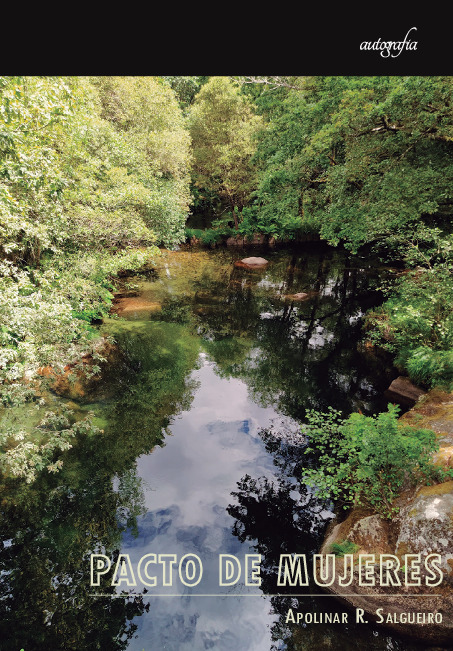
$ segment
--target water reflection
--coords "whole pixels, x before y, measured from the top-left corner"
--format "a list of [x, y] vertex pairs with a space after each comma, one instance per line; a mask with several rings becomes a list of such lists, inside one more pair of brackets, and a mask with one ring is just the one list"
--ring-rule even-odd
[[[307, 408], [325, 409], [330, 405], [347, 412], [360, 408], [364, 414], [386, 408], [382, 393], [394, 376], [379, 359], [356, 346], [362, 335], [361, 315], [379, 299], [379, 276], [369, 267], [366, 273], [358, 266], [351, 266], [353, 261], [337, 253], [316, 250], [308, 254], [273, 254], [270, 266], [264, 270], [249, 271], [229, 265], [229, 273], [216, 280], [205, 274], [193, 281], [195, 292], [191, 299], [197, 319], [198, 332], [203, 337], [205, 348], [216, 362], [223, 377], [239, 377], [247, 382], [254, 400], [266, 405], [273, 404], [282, 412], [302, 419]], [[308, 299], [300, 301], [290, 298], [300, 292], [308, 293]]]
[[[326, 519], [332, 516], [327, 504], [315, 498], [309, 489], [298, 482], [300, 464], [303, 460], [303, 454], [296, 434], [290, 431], [287, 437], [281, 438], [281, 425], [277, 432], [273, 427], [260, 433], [268, 450], [273, 453], [277, 472], [272, 482], [262, 476], [253, 478], [249, 475], [245, 475], [232, 495], [236, 499], [228, 506], [228, 511], [236, 520], [232, 532], [242, 541], [252, 545], [252, 549], [262, 554], [261, 573], [263, 580], [262, 589], [265, 594], [281, 596], [271, 596], [272, 612], [278, 618], [271, 627], [273, 643], [270, 648], [278, 650], [284, 642], [287, 651], [305, 650], [334, 649], [349, 651], [366, 648], [379, 650], [386, 649], [401, 650], [418, 649], [417, 645], [396, 640], [372, 625], [364, 626], [354, 623], [354, 614], [324, 594], [312, 579], [309, 586], [300, 588], [278, 586], [279, 555], [286, 553], [297, 553], [306, 554], [308, 558], [319, 551], [325, 529]], [[294, 625], [287, 617], [290, 609], [296, 612], [318, 614], [325, 613], [346, 613], [347, 623], [335, 624], [310, 624]], [[284, 596], [284, 592], [290, 595], [301, 593], [313, 595], [304, 597]]]
[[[338, 609], [328, 598], [310, 598], [294, 606], [292, 597], [276, 597], [276, 565], [281, 552], [316, 552], [331, 511], [298, 482], [303, 462], [299, 423], [307, 408], [331, 405], [347, 412], [360, 407], [367, 414], [382, 408], [381, 394], [392, 378], [393, 370], [357, 346], [361, 314], [378, 299], [379, 277], [337, 253], [317, 251], [274, 254], [265, 272], [248, 272], [233, 265], [235, 255], [228, 252], [172, 253], [163, 261], [159, 276], [141, 283], [141, 297], [161, 309], [129, 313], [128, 320], [112, 320], [103, 325], [119, 342], [119, 354], [93, 392], [73, 404], [77, 417], [93, 408], [105, 434], [95, 437], [86, 436], [65, 456], [63, 471], [56, 476], [44, 475], [33, 486], [4, 481], [2, 488], [1, 648], [6, 650], [91, 649], [169, 650], [236, 649], [263, 651], [274, 649], [363, 648], [364, 643], [373, 649], [408, 649], [413, 648], [369, 629], [288, 626], [284, 616], [289, 607]], [[145, 553], [198, 554], [204, 566], [203, 582], [191, 589], [176, 580], [163, 597], [151, 596], [157, 591], [137, 585], [142, 596], [128, 599], [90, 596], [88, 554], [101, 551], [115, 560], [119, 553], [129, 553], [133, 567]], [[262, 553], [262, 589], [246, 587], [242, 581], [219, 594], [218, 554], [232, 554], [241, 559], [248, 553]], [[115, 595], [106, 576], [98, 592]], [[290, 297], [299, 292], [309, 292], [308, 300], [298, 301]]]
[[[79, 459], [73, 464], [68, 456], [64, 472], [59, 477], [46, 475], [39, 479], [32, 488], [16, 485], [2, 486], [2, 545], [0, 587], [2, 597], [0, 601], [0, 632], [1, 648], [7, 651], [53, 649], [97, 649], [101, 647], [117, 650], [125, 649], [136, 628], [132, 618], [145, 612], [149, 605], [140, 598], [121, 600], [92, 599], [87, 588], [87, 572], [90, 551], [103, 548], [115, 556], [120, 546], [122, 532], [140, 512], [140, 491], [136, 484], [137, 474], [122, 475], [118, 491], [113, 490], [111, 476], [102, 469], [102, 450], [95, 442], [80, 442]], [[96, 468], [87, 463], [88, 474], [83, 471], [84, 449], [91, 454], [96, 454]], [[105, 581], [101, 587], [107, 594], [114, 591]]]
[[[0, 639], [2, 649], [16, 651], [23, 646], [27, 651], [46, 649], [126, 649], [137, 626], [132, 620], [149, 609], [149, 604], [141, 597], [127, 599], [93, 598], [89, 583], [90, 553], [103, 552], [116, 560], [122, 545], [122, 534], [138, 535], [137, 518], [144, 513], [144, 493], [142, 481], [136, 470], [136, 457], [162, 444], [171, 416], [189, 405], [193, 388], [185, 379], [196, 363], [199, 344], [179, 326], [167, 325], [164, 332], [156, 323], [144, 329], [137, 325], [118, 328], [114, 323], [111, 328], [121, 345], [121, 352], [95, 393], [105, 399], [95, 404], [89, 402], [89, 395], [79, 405], [73, 404], [79, 417], [93, 407], [105, 430], [102, 434], [81, 436], [72, 450], [65, 455], [63, 469], [58, 475], [43, 474], [31, 487], [17, 481], [4, 481], [2, 486], [1, 561]], [[114, 595], [115, 590], [105, 576], [98, 592]]]

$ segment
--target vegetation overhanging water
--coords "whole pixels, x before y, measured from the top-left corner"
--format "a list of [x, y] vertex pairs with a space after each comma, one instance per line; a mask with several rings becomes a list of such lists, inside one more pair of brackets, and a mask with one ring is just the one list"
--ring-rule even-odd
[[[119, 351], [89, 392], [68, 404], [81, 416], [93, 410], [102, 434], [82, 436], [65, 455], [63, 469], [56, 475], [42, 475], [29, 487], [17, 482], [3, 486], [3, 521], [2, 626], [10, 641], [4, 649], [78, 648], [177, 649], [232, 648], [257, 649], [318, 649], [330, 638], [345, 649], [363, 648], [408, 650], [414, 648], [381, 632], [353, 624], [294, 627], [284, 622], [289, 607], [310, 612], [343, 610], [330, 597], [277, 597], [276, 570], [280, 553], [316, 553], [331, 512], [331, 505], [318, 499], [299, 481], [305, 459], [299, 424], [307, 408], [323, 409], [332, 404], [346, 414], [356, 409], [372, 415], [385, 407], [384, 392], [396, 371], [362, 344], [362, 315], [381, 299], [379, 288], [385, 273], [364, 258], [351, 257], [325, 246], [269, 253], [267, 270], [250, 271], [233, 266], [239, 254], [226, 251], [170, 251], [162, 257], [157, 274], [149, 279], [129, 278], [135, 295], [125, 299], [122, 319], [107, 319], [102, 327], [118, 341]], [[203, 594], [219, 595], [217, 559], [223, 553], [243, 558], [248, 553], [262, 554], [260, 598], [240, 583], [220, 596], [204, 597], [176, 582], [167, 596], [118, 597], [106, 578], [99, 589], [89, 587], [89, 554], [102, 551], [113, 559], [126, 552], [135, 563], [146, 553], [176, 554], [197, 553], [204, 566]], [[311, 297], [300, 302], [289, 297], [305, 290]], [[323, 594], [312, 584], [306, 592]]]
[[[409, 648], [371, 627], [290, 626], [284, 615], [290, 598], [275, 597], [275, 561], [281, 550], [315, 551], [331, 513], [331, 504], [316, 498], [300, 480], [303, 469], [328, 471], [338, 465], [307, 453], [299, 430], [310, 409], [335, 408], [362, 423], [365, 415], [386, 409], [382, 394], [395, 374], [387, 354], [398, 369], [423, 389], [453, 390], [452, 159], [452, 78], [443, 76], [101, 77], [0, 76], [0, 454], [2, 522], [1, 643], [12, 649], [179, 648], [305, 648], [334, 645], [344, 648]], [[209, 579], [217, 550], [263, 553], [263, 583], [259, 596], [233, 593], [206, 601], [187, 590], [182, 598], [120, 597], [104, 576], [102, 598], [87, 589], [86, 567], [92, 550], [116, 557], [126, 549], [135, 558], [148, 548], [200, 551]], [[252, 271], [233, 265], [237, 254], [227, 250], [171, 253], [159, 260], [159, 247], [170, 248], [196, 238], [206, 246], [241, 245], [247, 237], [270, 246], [312, 238], [337, 246], [266, 252], [271, 261], [264, 271]], [[385, 501], [378, 492], [387, 478], [380, 461], [385, 439], [361, 439], [375, 452], [371, 463], [358, 464], [351, 446], [339, 456], [368, 479], [349, 495], [357, 502], [367, 487], [377, 488], [376, 513]], [[400, 479], [422, 464], [421, 439], [411, 446], [411, 466], [403, 464], [408, 447], [393, 443], [393, 468], [399, 464]], [[125, 321], [109, 316], [114, 293], [124, 276], [158, 266], [158, 275], [125, 279], [124, 296], [115, 304]], [[383, 295], [378, 290], [387, 274], [364, 250], [398, 267]], [[301, 610], [339, 607], [322, 596], [300, 600]], [[386, 299], [366, 315], [368, 345], [359, 342], [364, 313]], [[450, 518], [443, 541], [452, 542]]]

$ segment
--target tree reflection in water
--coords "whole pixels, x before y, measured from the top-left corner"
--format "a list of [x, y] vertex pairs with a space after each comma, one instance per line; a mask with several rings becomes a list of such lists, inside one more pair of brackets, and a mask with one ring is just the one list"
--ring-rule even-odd
[[[346, 651], [358, 651], [364, 648], [380, 650], [386, 648], [393, 651], [415, 651], [420, 648], [416, 644], [399, 641], [371, 625], [361, 626], [358, 635], [353, 612], [341, 607], [339, 603], [326, 595], [313, 581], [310, 562], [312, 554], [319, 552], [329, 517], [333, 515], [330, 504], [318, 499], [309, 488], [299, 481], [301, 465], [306, 461], [303, 442], [298, 433], [284, 432], [271, 428], [261, 430], [260, 434], [268, 451], [274, 455], [274, 463], [277, 469], [274, 481], [262, 477], [254, 478], [246, 474], [238, 484], [238, 489], [230, 494], [236, 499], [227, 508], [228, 513], [234, 518], [233, 533], [242, 542], [248, 541], [254, 551], [261, 554], [261, 589], [264, 594], [280, 596], [271, 596], [272, 611], [279, 617], [272, 627], [273, 650], [282, 649], [282, 642], [287, 651], [317, 651], [321, 648]], [[280, 554], [298, 553], [307, 555], [309, 585], [298, 587], [277, 585]], [[348, 624], [300, 624], [286, 623], [287, 614], [290, 607], [295, 613], [348, 612]], [[313, 596], [300, 597], [283, 596], [294, 594], [308, 594]]]
[[[63, 468], [56, 476], [43, 472], [31, 486], [20, 480], [2, 480], [0, 587], [0, 638], [2, 651], [46, 651], [50, 649], [57, 651], [124, 651], [138, 626], [133, 620], [150, 608], [142, 597], [114, 597], [117, 588], [110, 586], [111, 578], [101, 577], [100, 587], [90, 588], [90, 553], [104, 553], [115, 562], [120, 552], [124, 532], [137, 533], [137, 518], [145, 513], [142, 481], [136, 473], [136, 458], [162, 443], [170, 418], [190, 404], [194, 385], [186, 382], [187, 374], [196, 365], [199, 343], [178, 325], [172, 324], [120, 324], [115, 334], [121, 344], [119, 352], [99, 387], [95, 411], [105, 424], [103, 433], [81, 435], [71, 450], [65, 454]], [[94, 404], [73, 405], [79, 418]], [[93, 593], [108, 595], [94, 598]]]

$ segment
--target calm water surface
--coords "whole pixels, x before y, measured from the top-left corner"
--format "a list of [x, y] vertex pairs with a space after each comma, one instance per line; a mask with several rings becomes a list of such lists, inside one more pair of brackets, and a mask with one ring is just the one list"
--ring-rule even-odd
[[[4, 483], [2, 505], [1, 650], [68, 649], [201, 651], [207, 649], [257, 651], [309, 649], [364, 649], [411, 651], [417, 647], [373, 627], [351, 624], [293, 626], [284, 622], [288, 608], [309, 612], [344, 612], [342, 606], [313, 586], [301, 589], [277, 587], [277, 570], [280, 553], [317, 553], [333, 507], [317, 499], [299, 480], [306, 459], [299, 427], [307, 409], [334, 407], [346, 414], [358, 409], [369, 415], [387, 408], [383, 393], [396, 374], [386, 360], [375, 356], [360, 343], [363, 313], [381, 300], [379, 286], [386, 273], [363, 258], [350, 258], [340, 252], [313, 246], [295, 251], [265, 253], [270, 262], [265, 270], [250, 271], [233, 266], [238, 254], [227, 251], [175, 252], [165, 254], [152, 278], [130, 280], [133, 296], [122, 319], [108, 319], [102, 329], [116, 338], [120, 350], [91, 391], [69, 405], [79, 417], [92, 410], [103, 434], [82, 438], [66, 456], [61, 473], [43, 476], [32, 486]], [[115, 562], [119, 554], [128, 554], [134, 570], [144, 554], [197, 554], [204, 570], [198, 586], [184, 586], [174, 568], [171, 586], [162, 586], [163, 576], [157, 571], [158, 586], [111, 587], [112, 572], [104, 576], [99, 587], [89, 586], [89, 554], [102, 552]], [[261, 554], [261, 587], [245, 585], [244, 571], [235, 585], [219, 587], [219, 554], [232, 554], [243, 563], [246, 554]], [[290, 296], [307, 291], [309, 299], [297, 302]], [[136, 593], [136, 597], [119, 596], [122, 590]], [[303, 590], [314, 596], [292, 597]]]

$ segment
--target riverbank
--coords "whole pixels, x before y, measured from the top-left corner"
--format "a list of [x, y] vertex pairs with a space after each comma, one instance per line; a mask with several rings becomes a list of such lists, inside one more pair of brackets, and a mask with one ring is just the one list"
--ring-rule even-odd
[[[332, 520], [321, 548], [321, 554], [331, 553], [332, 543], [342, 543], [346, 540], [356, 545], [355, 558], [368, 554], [375, 555], [372, 572], [376, 579], [376, 586], [362, 586], [359, 570], [356, 566], [351, 584], [347, 586], [341, 585], [339, 581], [342, 563], [338, 563], [334, 583], [326, 590], [350, 607], [363, 609], [369, 620], [390, 628], [399, 634], [415, 638], [430, 644], [448, 644], [453, 634], [453, 481], [447, 481], [440, 484], [419, 486], [415, 489], [403, 491], [394, 504], [400, 510], [392, 520], [386, 520], [366, 509], [353, 508], [342, 521]], [[436, 432], [439, 448], [433, 458], [435, 463], [445, 469], [453, 468], [453, 394], [434, 389], [421, 397], [413, 408], [399, 419], [406, 424], [412, 424], [418, 428], [428, 428]], [[401, 585], [392, 585], [385, 587], [379, 584], [379, 560], [383, 554], [390, 554], [400, 562], [401, 568], [409, 561], [407, 555], [421, 555], [422, 563], [429, 554], [439, 554], [441, 559], [442, 580], [440, 585], [430, 586], [425, 584], [423, 572], [421, 585], [406, 585], [401, 572]], [[418, 613], [439, 613], [442, 617], [434, 618], [423, 617], [423, 622], [413, 625]]]
[[230, 229], [226, 231], [211, 228], [203, 229], [199, 229], [185, 228], [185, 246], [196, 247], [216, 248], [224, 246], [238, 248], [259, 247], [266, 248], [270, 250], [277, 248], [306, 243], [307, 242], [322, 242], [319, 232], [315, 230], [308, 230], [305, 232], [295, 232], [292, 237], [280, 237], [280, 238], [260, 232], [255, 232], [247, 234]]

